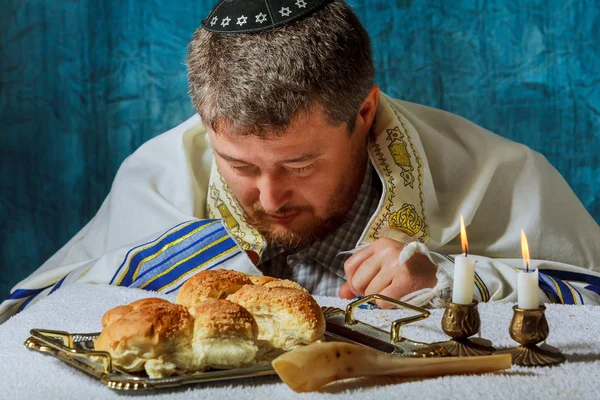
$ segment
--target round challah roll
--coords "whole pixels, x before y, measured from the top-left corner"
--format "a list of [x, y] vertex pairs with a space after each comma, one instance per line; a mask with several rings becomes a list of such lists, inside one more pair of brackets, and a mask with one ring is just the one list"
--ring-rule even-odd
[[240, 305], [248, 310], [254, 316], [259, 328], [258, 337], [259, 341], [266, 341], [272, 348], [286, 351], [322, 339], [325, 331], [325, 319], [321, 309], [311, 295], [304, 290], [277, 287], [273, 288], [256, 285], [247, 285], [228, 297], [229, 300]]
[[159, 298], [145, 298], [133, 302], [128, 305], [120, 306], [111, 309], [104, 314], [102, 320], [102, 327], [104, 328], [112, 322], [120, 318], [131, 311], [153, 304], [171, 303], [166, 300]]
[[226, 300], [209, 299], [199, 303], [190, 310], [195, 317], [194, 329], [192, 343], [194, 362], [197, 369], [204, 369], [213, 368], [222, 369], [235, 368], [250, 364], [254, 361], [258, 348], [256, 341], [258, 333], [258, 326], [253, 316], [244, 307]]
[[229, 295], [235, 292], [245, 285], [252, 285], [252, 282], [247, 275], [237, 271], [220, 269], [222, 270], [206, 270], [202, 271], [188, 279], [182, 286], [177, 296], [176, 303], [192, 308], [199, 303], [208, 299], [224, 299]]
[[308, 293], [308, 291], [296, 282], [291, 280], [285, 279], [277, 279], [269, 281], [263, 284], [263, 286], [271, 288], [287, 288], [299, 290], [304, 291]]
[[161, 378], [193, 369], [191, 354], [191, 342], [194, 324], [194, 319], [185, 307], [165, 301], [150, 304], [131, 310], [117, 319], [108, 324], [96, 340], [94, 346], [96, 350], [107, 351], [111, 356], [114, 363], [127, 371], [133, 372], [145, 370], [148, 376], [152, 378]]
[[259, 275], [258, 276], [254, 275], [248, 275], [249, 279], [251, 280], [254, 285], [263, 285], [269, 282], [278, 280], [280, 279], [271, 276]]
[[270, 276], [248, 276], [254, 285], [259, 285], [267, 287], [277, 287], [290, 288], [307, 291], [307, 290], [296, 282], [291, 280], [285, 279], [281, 279]]

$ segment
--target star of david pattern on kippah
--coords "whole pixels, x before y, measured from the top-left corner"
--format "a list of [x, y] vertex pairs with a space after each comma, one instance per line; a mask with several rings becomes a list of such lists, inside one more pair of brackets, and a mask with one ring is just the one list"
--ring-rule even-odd
[[310, 15], [319, 8], [333, 0], [220, 0], [214, 7], [202, 23], [203, 28], [211, 32], [220, 33], [250, 33], [264, 31], [277, 27]]

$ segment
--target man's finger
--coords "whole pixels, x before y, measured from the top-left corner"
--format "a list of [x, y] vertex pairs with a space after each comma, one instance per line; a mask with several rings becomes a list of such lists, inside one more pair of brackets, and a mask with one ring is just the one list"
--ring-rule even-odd
[[[367, 294], [366, 289], [370, 284], [373, 279], [380, 273], [381, 269], [381, 265], [378, 261], [376, 256], [374, 255], [363, 262], [358, 268], [354, 274], [351, 280], [348, 280], [351, 284], [354, 289], [361, 295]], [[379, 289], [383, 289], [384, 285]]]
[[356, 252], [356, 253], [346, 260], [344, 267], [346, 277], [346, 281], [349, 286], [349, 290], [357, 296], [362, 294], [352, 285], [352, 280], [357, 269], [363, 261], [367, 259], [373, 254], [373, 250], [369, 248], [369, 246]]
[[339, 291], [339, 297], [343, 299], [353, 299], [355, 296], [356, 295], [352, 292], [348, 283], [344, 283], [341, 287]]
[[344, 264], [344, 271], [345, 269], [347, 280], [349, 275], [353, 275], [357, 268], [366, 260], [371, 257], [374, 253], [374, 249], [370, 245], [358, 251], [346, 260]]
[[381, 268], [377, 274], [371, 279], [367, 286], [364, 290], [364, 295], [375, 294], [381, 294], [382, 291], [387, 288], [392, 284], [394, 277], [394, 271], [390, 271], [389, 269]]
[[[353, 276], [348, 277], [347, 275], [346, 277], [346, 281], [342, 287], [344, 287], [345, 286], [350, 293], [351, 293], [350, 298], [352, 298], [356, 296], [360, 296], [361, 295], [359, 291], [353, 286], [351, 281], [352, 277]], [[349, 298], [347, 297], [343, 297], [340, 295], [340, 297], [345, 298]], [[340, 289], [340, 293], [341, 293], [341, 287]]]
[[[379, 294], [398, 300], [407, 293], [401, 293], [400, 288], [396, 287], [390, 285], [382, 290]], [[389, 302], [380, 300], [376, 300], [376, 305], [383, 309], [388, 309], [396, 307], [394, 304]]]

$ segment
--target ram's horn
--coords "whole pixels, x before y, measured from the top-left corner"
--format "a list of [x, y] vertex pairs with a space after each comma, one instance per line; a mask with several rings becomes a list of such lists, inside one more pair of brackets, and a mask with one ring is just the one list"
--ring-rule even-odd
[[297, 392], [307, 392], [317, 390], [328, 383], [338, 380], [357, 377], [383, 375], [409, 377], [427, 377], [454, 374], [486, 373], [511, 368], [511, 356], [508, 354], [472, 357], [412, 358], [388, 354], [369, 348], [342, 342], [314, 343], [286, 353], [273, 360], [272, 365], [279, 376], [290, 388]]

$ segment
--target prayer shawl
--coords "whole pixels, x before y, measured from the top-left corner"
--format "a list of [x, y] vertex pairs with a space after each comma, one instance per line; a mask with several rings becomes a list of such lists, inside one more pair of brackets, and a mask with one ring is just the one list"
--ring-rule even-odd
[[[382, 94], [369, 145], [370, 160], [382, 181], [383, 191], [378, 207], [365, 229], [356, 247], [366, 245], [382, 237], [390, 237], [428, 254], [438, 267], [438, 283], [435, 288], [422, 290], [406, 297], [420, 304], [440, 305], [440, 296], [447, 296], [452, 283], [453, 256], [462, 252], [459, 235], [459, 216], [463, 215], [468, 230], [469, 252], [477, 261], [474, 290], [476, 300], [515, 302], [517, 274], [523, 264], [520, 258], [520, 230], [526, 231], [532, 258], [531, 267], [539, 269], [541, 301], [571, 304], [600, 304], [600, 229], [561, 176], [543, 156], [520, 144], [514, 143], [450, 113], [390, 98]], [[29, 277], [16, 285], [8, 299], [0, 305], [0, 322], [65, 285], [73, 283], [92, 283], [134, 287], [165, 293], [175, 293], [186, 279], [203, 269], [226, 268], [253, 274], [261, 274], [243, 250], [252, 250], [261, 254], [265, 246], [264, 238], [245, 222], [240, 208], [217, 169], [204, 127], [197, 115], [177, 127], [147, 142], [123, 162], [117, 174], [110, 192], [94, 218], [62, 248]]]

